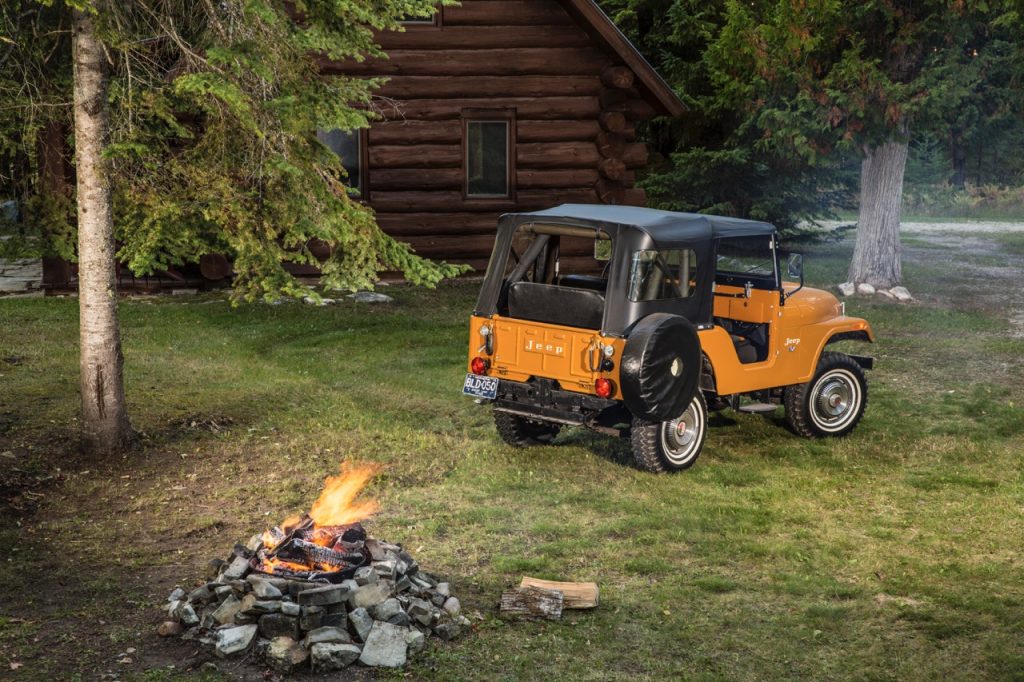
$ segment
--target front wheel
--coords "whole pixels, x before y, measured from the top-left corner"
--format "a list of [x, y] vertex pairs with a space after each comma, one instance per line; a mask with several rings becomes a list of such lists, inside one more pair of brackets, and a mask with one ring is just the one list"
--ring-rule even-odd
[[846, 435], [854, 429], [862, 417], [867, 404], [867, 381], [863, 370], [855, 360], [842, 353], [827, 352], [821, 354], [815, 375], [809, 383], [786, 387], [784, 394], [785, 416], [788, 424], [799, 435], [810, 438]]
[[507, 444], [517, 447], [522, 447], [551, 444], [560, 431], [561, 425], [553, 423], [532, 420], [522, 416], [501, 411], [494, 410], [494, 420], [498, 434]]
[[631, 431], [631, 442], [634, 458], [639, 468], [652, 473], [685, 470], [692, 466], [701, 452], [706, 438], [707, 430], [707, 405], [702, 393], [698, 389], [684, 413], [677, 418], [660, 422], [652, 422], [637, 418], [633, 419]]

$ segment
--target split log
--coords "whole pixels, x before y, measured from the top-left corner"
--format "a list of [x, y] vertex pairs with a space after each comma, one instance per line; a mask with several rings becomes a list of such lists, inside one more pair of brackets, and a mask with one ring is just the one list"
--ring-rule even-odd
[[606, 87], [627, 90], [632, 87], [635, 79], [635, 74], [631, 69], [625, 66], [610, 66], [603, 70], [600, 76], [600, 80]]
[[521, 189], [547, 189], [593, 187], [599, 178], [599, 173], [591, 169], [572, 169], [568, 170], [517, 170], [517, 186]]
[[623, 132], [627, 127], [628, 122], [624, 113], [617, 111], [606, 111], [599, 114], [599, 122], [601, 127], [608, 132], [619, 133]]
[[444, 19], [445, 33], [451, 26], [462, 25], [528, 25], [570, 25], [574, 22], [558, 3], [552, 3], [546, 0], [505, 0], [501, 2], [470, 2], [444, 8]]
[[461, 145], [373, 145], [369, 147], [368, 152], [371, 169], [392, 168], [458, 168], [462, 166], [463, 158]]
[[600, 154], [605, 157], [621, 157], [625, 149], [626, 144], [626, 140], [624, 136], [605, 131], [601, 131], [597, 136], [596, 143]]
[[507, 591], [501, 595], [500, 614], [506, 617], [516, 617], [528, 620], [556, 620], [561, 617], [564, 601], [563, 592], [535, 587], [520, 588]]
[[534, 587], [562, 592], [564, 599], [563, 604], [565, 609], [588, 609], [598, 607], [599, 597], [599, 588], [595, 582], [568, 582], [550, 581], [528, 577], [523, 577], [519, 588]]
[[[595, 97], [571, 97], [524, 98], [503, 98], [498, 101], [494, 98], [430, 99], [399, 101], [386, 100], [382, 101], [375, 100], [373, 109], [385, 119], [393, 121], [411, 119], [430, 121], [460, 119], [464, 109], [486, 109], [498, 106], [502, 108], [515, 108], [518, 119], [555, 120], [567, 119], [576, 121], [597, 118], [601, 110]], [[620, 112], [615, 112], [620, 124], [619, 131], [625, 130], [627, 123], [625, 115]]]
[[517, 145], [517, 166], [525, 168], [593, 168], [600, 162], [601, 158], [596, 146], [590, 142], [566, 142], [562, 143], [529, 143]]
[[465, 97], [468, 92], [477, 97], [547, 97], [570, 96], [596, 96], [600, 94], [601, 88], [599, 81], [591, 75], [515, 75], [511, 76], [466, 76], [458, 78], [427, 76], [406, 76], [391, 80], [378, 90], [378, 95], [400, 99], [437, 99]]
[[516, 135], [518, 143], [556, 142], [575, 141], [592, 141], [597, 138], [600, 132], [600, 126], [596, 120], [557, 120], [549, 121], [527, 120], [518, 120]]
[[318, 57], [317, 61], [323, 73], [332, 74], [379, 76], [493, 76], [529, 74], [538, 75], [598, 75], [601, 69], [610, 62], [609, 55], [593, 47], [575, 48], [549, 47], [545, 48], [506, 48], [459, 50], [393, 50], [389, 52], [390, 59], [369, 59], [362, 62], [351, 60], [332, 60], [325, 56]]
[[612, 181], [621, 182], [627, 172], [626, 165], [621, 159], [611, 158], [605, 158], [600, 161], [598, 166], [601, 175]]
[[453, 26], [449, 17], [454, 8], [445, 8], [445, 25], [443, 30], [428, 30], [384, 31], [377, 33], [378, 44], [387, 52], [404, 49], [439, 50], [462, 49], [488, 49], [498, 45], [509, 48], [569, 47], [585, 47], [593, 45], [593, 40], [581, 29], [575, 26], [536, 25], [532, 26], [491, 25], [487, 26]]

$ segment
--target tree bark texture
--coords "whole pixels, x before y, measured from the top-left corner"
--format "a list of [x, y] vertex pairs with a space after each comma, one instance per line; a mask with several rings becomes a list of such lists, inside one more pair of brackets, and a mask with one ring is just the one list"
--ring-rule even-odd
[[74, 102], [75, 147], [77, 170], [77, 191], [80, 333], [80, 386], [82, 406], [82, 448], [89, 452], [107, 454], [123, 451], [130, 446], [133, 436], [126, 409], [123, 378], [123, 361], [118, 317], [111, 193], [105, 164], [101, 156], [109, 136], [109, 113], [107, 107], [107, 66], [104, 51], [96, 32], [95, 19], [90, 13], [75, 10], [73, 26]]
[[904, 174], [908, 152], [908, 144], [904, 141], [893, 140], [873, 148], [866, 148], [861, 171], [861, 195], [855, 248], [847, 280], [856, 284], [867, 283], [881, 289], [888, 289], [901, 283], [902, 278], [900, 244], [900, 227]]

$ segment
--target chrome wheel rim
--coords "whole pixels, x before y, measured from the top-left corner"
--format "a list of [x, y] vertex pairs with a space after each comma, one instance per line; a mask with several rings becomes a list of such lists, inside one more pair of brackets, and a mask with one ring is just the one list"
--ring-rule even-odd
[[863, 398], [862, 390], [859, 382], [851, 371], [844, 369], [834, 369], [823, 374], [814, 384], [808, 399], [810, 416], [816, 427], [829, 434], [840, 431], [849, 425], [858, 415]]
[[674, 465], [684, 465], [699, 454], [703, 433], [706, 427], [706, 418], [699, 397], [695, 397], [687, 409], [680, 417], [662, 423], [661, 434], [661, 445], [665, 458]]

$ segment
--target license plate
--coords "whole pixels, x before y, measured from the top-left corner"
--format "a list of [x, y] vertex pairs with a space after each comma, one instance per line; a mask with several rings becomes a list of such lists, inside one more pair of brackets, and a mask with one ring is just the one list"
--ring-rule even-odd
[[499, 379], [498, 378], [482, 376], [468, 373], [465, 380], [463, 388], [463, 394], [475, 397], [493, 400], [496, 398]]

